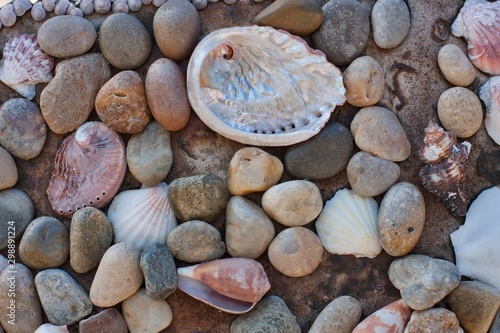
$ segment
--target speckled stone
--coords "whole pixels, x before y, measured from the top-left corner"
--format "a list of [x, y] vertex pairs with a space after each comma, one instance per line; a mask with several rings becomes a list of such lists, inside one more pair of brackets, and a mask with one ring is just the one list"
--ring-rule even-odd
[[141, 255], [140, 266], [144, 275], [147, 294], [156, 300], [165, 299], [177, 289], [177, 271], [174, 259], [167, 245], [159, 243], [153, 243], [144, 249]]
[[409, 32], [411, 24], [410, 17], [410, 13], [406, 4], [403, 0], [378, 0], [374, 5], [371, 12], [371, 21], [373, 32], [373, 37], [376, 45], [383, 49], [389, 49], [394, 48], [401, 44], [406, 38]]
[[31, 268], [40, 270], [41, 269], [52, 268], [60, 266], [66, 261], [69, 255], [69, 231], [62, 222], [55, 218], [46, 216], [42, 216], [37, 218], [30, 223], [26, 229], [19, 244], [19, 255], [24, 264]]
[[171, 168], [173, 161], [173, 157], [170, 140], [170, 132], [161, 127], [157, 122], [153, 120], [146, 127], [142, 132], [132, 136], [128, 142], [126, 154], [128, 168], [132, 175], [141, 183], [148, 186], [155, 186], [166, 178]]
[[50, 129], [57, 134], [65, 134], [75, 130], [86, 121], [89, 115], [94, 108], [95, 100], [97, 94], [102, 85], [108, 81], [111, 77], [111, 72], [108, 63], [100, 53], [92, 53], [62, 61], [56, 66], [56, 75], [45, 88], [42, 92], [40, 98], [40, 107], [42, 115]]
[[148, 59], [151, 53], [152, 45], [151, 38], [146, 28], [138, 19], [131, 15], [124, 13], [116, 13], [107, 17], [102, 23], [99, 30], [99, 44], [102, 54], [111, 65], [121, 70], [132, 69], [136, 69], [145, 63]]
[[0, 143], [9, 153], [18, 158], [27, 160], [34, 158], [40, 154], [45, 142], [47, 134], [47, 127], [37, 105], [29, 100], [22, 98], [13, 98], [4, 103], [0, 108]]
[[470, 90], [462, 87], [453, 87], [443, 92], [439, 98], [437, 108], [439, 119], [443, 126], [448, 131], [452, 131], [460, 138], [467, 138], [476, 133], [482, 124], [483, 116], [483, 112], [481, 102], [476, 94]]
[[385, 79], [383, 70], [380, 64], [376, 60], [369, 56], [363, 56], [354, 60], [343, 73], [343, 82], [346, 89], [346, 101], [353, 106], [362, 107], [370, 106], [376, 104], [382, 97], [385, 86]]
[[362, 310], [360, 302], [351, 296], [341, 296], [330, 302], [321, 312], [316, 319], [308, 332], [309, 333], [351, 333], [354, 328], [359, 322], [361, 318]]
[[404, 333], [421, 333], [425, 332], [456, 333], [464, 333], [455, 314], [453, 312], [443, 308], [431, 308], [431, 309], [420, 311], [415, 311], [410, 315], [410, 320], [405, 328]]
[[38, 30], [37, 35], [37, 41], [43, 51], [55, 57], [62, 58], [69, 58], [82, 55], [91, 49], [97, 38], [97, 33], [92, 23], [88, 20], [78, 16], [70, 15], [62, 15], [50, 18], [43, 23]]
[[17, 167], [15, 162], [13, 158], [6, 149], [0, 146], [0, 190], [2, 190], [13, 187], [17, 183], [18, 177]]
[[114, 308], [108, 308], [86, 319], [80, 321], [79, 326], [79, 333], [98, 333], [96, 332], [128, 333], [127, 325], [122, 315]]
[[237, 151], [232, 158], [229, 165], [229, 170], [228, 187], [231, 194], [236, 195], [245, 195], [254, 192], [264, 191], [268, 189], [272, 186], [278, 183], [283, 173], [283, 163], [276, 157], [256, 147], [246, 147]]
[[438, 62], [440, 70], [447, 81], [456, 86], [468, 86], [474, 81], [476, 74], [476, 70], [468, 58], [458, 46], [453, 44], [446, 44], [439, 49], [438, 56]]
[[47, 269], [38, 273], [35, 278], [35, 283], [42, 307], [50, 322], [55, 325], [70, 325], [76, 323], [91, 313], [92, 309], [92, 304], [86, 291], [66, 272], [60, 269]]
[[276, 332], [299, 333], [302, 331], [296, 321], [295, 317], [291, 312], [283, 300], [277, 296], [267, 296], [262, 299], [255, 307], [247, 313], [239, 316], [232, 323], [230, 329], [230, 333], [266, 332]]
[[129, 329], [130, 333], [155, 332], [159, 332], [166, 328], [171, 324], [173, 317], [171, 309], [166, 300], [156, 300], [152, 298], [147, 294], [146, 289], [139, 289], [136, 293], [122, 302], [122, 309], [125, 320]]
[[226, 206], [228, 201], [228, 192], [227, 187], [224, 181], [215, 175], [208, 174], [203, 175], [179, 178], [170, 183], [168, 190], [168, 199], [176, 216], [180, 221], [199, 220], [210, 222], [216, 219], [222, 213]]
[[[9, 232], [14, 233], [16, 242], [21, 237], [24, 231], [33, 219], [35, 214], [35, 209], [31, 198], [24, 192], [15, 188], [11, 188], [0, 191], [0, 250], [3, 250], [7, 248], [9, 244]], [[10, 247], [14, 246], [12, 242], [11, 240]]]
[[369, 9], [358, 2], [354, 0], [333, 0], [328, 2], [322, 7], [324, 15], [323, 24], [312, 34], [313, 46], [325, 53], [328, 60], [338, 66], [346, 65], [360, 55], [367, 45], [370, 29], [370, 14]]
[[91, 207], [87, 207], [76, 211], [72, 218], [70, 230], [70, 263], [72, 268], [78, 273], [85, 273], [97, 267], [106, 250], [110, 247], [113, 237], [113, 231], [111, 223], [105, 214], [97, 208]]
[[167, 239], [167, 244], [174, 257], [180, 260], [192, 263], [197, 263], [217, 259], [222, 257], [225, 251], [225, 246], [220, 233], [215, 227], [205, 222], [197, 220], [193, 220], [180, 224], [172, 230]]

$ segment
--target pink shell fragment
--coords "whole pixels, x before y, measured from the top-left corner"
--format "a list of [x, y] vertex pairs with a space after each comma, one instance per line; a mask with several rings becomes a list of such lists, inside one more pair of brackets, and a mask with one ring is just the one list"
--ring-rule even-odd
[[405, 327], [410, 317], [410, 308], [400, 299], [380, 309], [373, 313], [356, 326], [352, 333], [403, 333]]

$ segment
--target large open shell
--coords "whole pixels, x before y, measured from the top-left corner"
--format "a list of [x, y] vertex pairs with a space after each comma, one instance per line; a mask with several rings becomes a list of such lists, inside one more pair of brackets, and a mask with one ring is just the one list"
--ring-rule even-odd
[[272, 146], [290, 145], [305, 140], [318, 133], [328, 120], [336, 105], [342, 105], [345, 100], [345, 91], [340, 70], [326, 60], [325, 56], [322, 52], [309, 48], [305, 41], [284, 31], [268, 27], [253, 26], [228, 28], [215, 31], [204, 38], [195, 49], [189, 63], [187, 77], [188, 94], [191, 105], [202, 121], [219, 134], [245, 144]]
[[494, 76], [489, 79], [485, 84], [480, 87], [479, 92], [479, 96], [485, 105], [486, 109], [485, 126], [488, 134], [496, 143], [500, 145], [500, 76]]

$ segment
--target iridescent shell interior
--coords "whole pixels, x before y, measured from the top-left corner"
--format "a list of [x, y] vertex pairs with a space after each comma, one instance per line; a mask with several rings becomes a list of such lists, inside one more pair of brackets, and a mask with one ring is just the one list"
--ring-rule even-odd
[[187, 78], [188, 94], [191, 105], [200, 118], [213, 130], [226, 137], [245, 144], [272, 146], [288, 145], [305, 140], [318, 133], [328, 120], [336, 105], [342, 105], [345, 100], [345, 91], [340, 70], [327, 61], [323, 53], [310, 48], [305, 41], [284, 31], [266, 27], [251, 26], [253, 27], [235, 27], [214, 31], [202, 40], [195, 49], [189, 63]]

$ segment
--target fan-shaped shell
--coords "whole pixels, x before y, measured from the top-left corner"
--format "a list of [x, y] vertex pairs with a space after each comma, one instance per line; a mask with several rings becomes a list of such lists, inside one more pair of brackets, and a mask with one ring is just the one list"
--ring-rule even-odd
[[345, 100], [345, 91], [340, 70], [327, 61], [323, 53], [308, 47], [305, 41], [284, 31], [268, 27], [253, 26], [228, 28], [215, 31], [204, 38], [195, 49], [189, 63], [187, 77], [188, 94], [191, 105], [202, 121], [215, 131], [233, 140], [247, 144], [271, 146], [288, 145], [305, 140], [318, 133], [327, 121], [336, 105], [342, 105]]
[[488, 134], [496, 143], [500, 145], [500, 76], [494, 76], [489, 79], [485, 84], [480, 87], [479, 92], [479, 96], [485, 105], [486, 107], [486, 111], [485, 126]]
[[63, 216], [70, 217], [80, 208], [91, 206], [98, 208], [104, 207], [118, 191], [124, 178], [126, 170], [125, 145], [121, 138], [116, 132], [100, 122], [87, 122], [80, 126], [77, 131], [68, 136], [62, 143], [56, 154], [54, 169], [47, 192], [49, 199], [54, 210]]
[[471, 62], [482, 71], [491, 74], [500, 74], [500, 2], [496, 1], [480, 0], [467, 0], [460, 11], [451, 28], [452, 34], [458, 37], [465, 37], [468, 43], [468, 52]]
[[36, 35], [31, 35], [25, 34], [9, 39], [3, 50], [3, 58], [0, 62], [0, 80], [26, 98], [30, 100], [33, 99], [36, 93], [36, 84], [49, 82], [52, 78], [51, 71], [54, 65], [54, 58], [42, 51], [37, 42]]
[[372, 258], [376, 257], [382, 250], [377, 230], [378, 204], [372, 197], [364, 197], [357, 195], [353, 190], [343, 189], [336, 192], [333, 198], [326, 202], [325, 206], [316, 221], [316, 229], [319, 237], [325, 249], [332, 254], [349, 255]]
[[482, 192], [472, 203], [466, 215], [465, 222], [461, 227], [450, 235], [455, 252], [456, 264], [461, 274], [491, 285], [500, 290], [500, 210], [500, 187], [493, 187]]
[[33, 333], [69, 333], [69, 332], [66, 325], [60, 326], [56, 326], [49, 323], [46, 323], [37, 328], [37, 330]]
[[168, 185], [163, 182], [153, 187], [144, 186], [139, 189], [130, 190], [119, 193], [113, 200], [108, 210], [108, 216], [113, 226], [115, 243], [124, 242], [132, 244], [138, 248], [143, 249], [152, 243], [157, 242], [166, 244], [167, 236], [177, 225], [177, 221], [167, 197]]

